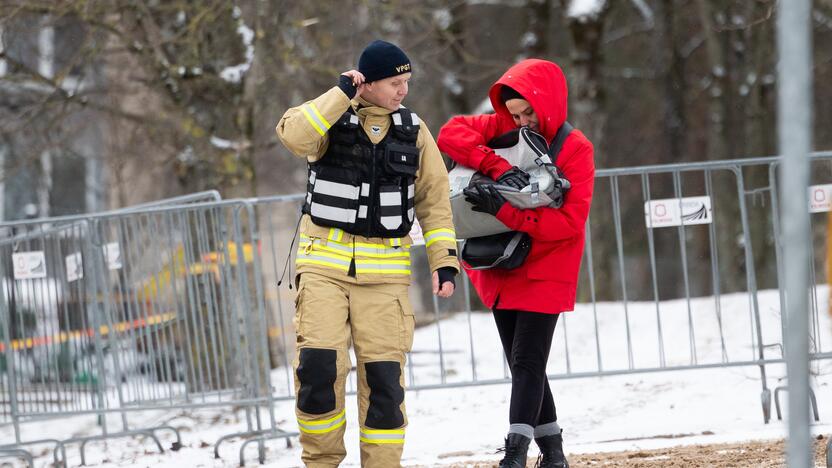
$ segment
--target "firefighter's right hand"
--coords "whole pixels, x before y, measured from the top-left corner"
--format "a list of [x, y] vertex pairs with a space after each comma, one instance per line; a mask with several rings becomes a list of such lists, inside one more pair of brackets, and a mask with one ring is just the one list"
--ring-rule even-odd
[[455, 283], [453, 280], [453, 275], [451, 276], [451, 280], [447, 280], [443, 274], [443, 281], [440, 288], [440, 279], [439, 270], [433, 272], [432, 283], [433, 293], [439, 297], [446, 298], [450, 297], [453, 293], [455, 289]]

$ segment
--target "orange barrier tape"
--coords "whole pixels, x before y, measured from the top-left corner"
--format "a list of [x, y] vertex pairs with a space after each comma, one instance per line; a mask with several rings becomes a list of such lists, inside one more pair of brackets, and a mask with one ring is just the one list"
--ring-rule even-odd
[[[84, 337], [93, 337], [95, 328], [88, 328], [84, 330], [75, 330], [67, 332], [61, 332], [51, 335], [11, 340], [11, 347], [13, 350], [30, 349], [39, 346], [63, 343], [73, 339], [78, 339]], [[166, 323], [176, 318], [176, 313], [164, 313], [130, 321], [126, 321], [115, 324], [115, 331], [121, 333], [131, 330], [159, 324]], [[99, 326], [99, 333], [104, 336], [109, 334], [110, 328], [106, 325]], [[5, 344], [0, 342], [0, 352], [5, 352]]]

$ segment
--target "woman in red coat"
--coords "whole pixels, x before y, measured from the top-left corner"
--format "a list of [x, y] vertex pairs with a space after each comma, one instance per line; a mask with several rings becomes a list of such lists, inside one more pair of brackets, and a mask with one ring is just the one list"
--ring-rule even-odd
[[[593, 145], [579, 130], [573, 130], [566, 139], [555, 163], [571, 185], [561, 208], [518, 209], [506, 202], [497, 191], [481, 190], [478, 196], [468, 197], [476, 210], [490, 213], [512, 230], [528, 233], [532, 239], [531, 250], [523, 265], [513, 270], [466, 270], [483, 302], [492, 310], [512, 376], [510, 423], [502, 467], [524, 467], [529, 443], [533, 437], [541, 449], [541, 467], [567, 467], [554, 402], [546, 374], [546, 365], [559, 313], [574, 309], [578, 275], [584, 244], [585, 225], [590, 209], [594, 180]], [[567, 116], [567, 84], [564, 74], [555, 63], [529, 58], [513, 66], [490, 88], [489, 96], [496, 114], [452, 117], [442, 128], [438, 137], [439, 148], [458, 163], [476, 169], [502, 184], [520, 188], [530, 183], [528, 174], [507, 162], [485, 144], [491, 139], [517, 127], [526, 126], [542, 135], [551, 143]]]

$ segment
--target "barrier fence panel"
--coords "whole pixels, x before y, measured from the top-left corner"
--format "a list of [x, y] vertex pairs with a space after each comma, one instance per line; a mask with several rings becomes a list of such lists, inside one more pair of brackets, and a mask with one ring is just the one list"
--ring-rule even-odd
[[[70, 223], [49, 223], [0, 241], [4, 261], [2, 314], [4, 359], [3, 396], [10, 396], [9, 403], [3, 405], [3, 423], [14, 424], [17, 445], [31, 442], [21, 437], [20, 425], [26, 421], [86, 414], [99, 414], [102, 435], [58, 441], [61, 450], [66, 443], [80, 443], [82, 463], [86, 444], [99, 438], [149, 435], [162, 449], [154, 432], [174, 429], [166, 426], [130, 429], [127, 412], [141, 410], [230, 406], [246, 408], [248, 430], [238, 436], [263, 433], [278, 434], [272, 410], [265, 421], [257, 407], [272, 409], [262, 280], [256, 222], [253, 208], [242, 200], [147, 208], [96, 215]], [[115, 433], [107, 425], [106, 414], [120, 414], [122, 427]]]
[[252, 201], [260, 228], [263, 278], [267, 312], [270, 319], [269, 330], [273, 372], [272, 377], [272, 398], [279, 400], [294, 398], [294, 384], [291, 363], [294, 353], [294, 329], [293, 325], [295, 286], [294, 253], [297, 246], [297, 225], [303, 200], [303, 195], [291, 195], [260, 198]]
[[[2, 378], [2, 403], [0, 424], [14, 425], [15, 445], [52, 444], [59, 447], [59, 440], [22, 439], [20, 423], [27, 415], [74, 413], [95, 413], [107, 407], [103, 388], [94, 377], [105, 365], [91, 333], [85, 333], [95, 327], [87, 323], [89, 316], [79, 316], [69, 309], [63, 298], [86, 296], [90, 281], [76, 276], [73, 283], [58, 280], [54, 274], [50, 277], [47, 271], [60, 272], [61, 277], [74, 274], [75, 260], [79, 260], [84, 247], [84, 237], [87, 227], [83, 221], [43, 230], [37, 234], [19, 236], [13, 240], [0, 241], [0, 272], [3, 299], [0, 303], [0, 346]], [[20, 452], [13, 447], [1, 447], [13, 453]], [[76, 320], [76, 328], [70, 325], [72, 319]]]
[[[587, 224], [585, 250], [576, 311], [565, 315], [559, 324], [549, 371], [553, 379], [687, 369], [753, 365], [760, 369], [765, 421], [771, 397], [766, 376], [766, 364], [783, 363], [780, 310], [761, 311], [759, 294], [770, 304], [770, 290], [779, 287], [776, 215], [776, 180], [768, 178], [777, 158], [751, 159], [598, 171], [591, 217]], [[506, 365], [497, 372], [486, 362], [503, 358], [496, 335], [474, 337], [473, 324], [491, 318], [472, 311], [485, 309], [465, 291], [472, 289], [465, 279], [450, 310], [465, 312], [445, 321], [448, 301], [439, 302], [425, 293], [430, 284], [426, 269], [415, 274], [412, 290], [423, 323], [408, 362], [408, 385], [414, 389], [474, 385], [506, 381], [509, 375]], [[271, 248], [263, 250], [268, 300], [275, 297], [283, 327], [291, 326], [291, 292], [287, 287], [277, 288], [273, 278], [279, 276], [290, 242], [302, 197], [266, 197], [255, 202], [263, 238], [276, 239]], [[826, 319], [814, 300], [812, 340], [818, 347], [814, 359], [829, 358], [829, 328], [820, 323]], [[291, 372], [285, 363], [274, 381], [275, 399], [292, 398]], [[817, 154], [814, 159], [817, 183], [831, 180], [829, 154]], [[825, 233], [826, 217], [814, 216], [815, 232]], [[414, 271], [418, 266], [421, 247], [413, 247]], [[284, 333], [285, 343], [291, 344], [292, 333]], [[825, 277], [815, 277], [815, 284], [825, 283]], [[813, 287], [813, 298], [823, 292]]]
[[[765, 366], [783, 363], [781, 311], [761, 310], [760, 295], [769, 306], [780, 282], [777, 265], [776, 199], [775, 158], [753, 159], [598, 171], [592, 213], [586, 227], [586, 242], [576, 311], [563, 316], [557, 328], [548, 371], [552, 379], [743, 366], [759, 369], [764, 422], [769, 421], [772, 396]], [[423, 247], [413, 246], [414, 283], [411, 290], [421, 324], [407, 363], [408, 389], [444, 388], [507, 382], [510, 377], [490, 315], [476, 312], [485, 308], [471, 294], [471, 286], [464, 275], [456, 299], [440, 302], [430, 295], [430, 273], [416, 264], [424, 261]], [[266, 247], [262, 250], [267, 304], [280, 330], [282, 355], [272, 376], [275, 400], [293, 398], [290, 362], [294, 347], [291, 326], [293, 292], [287, 286], [293, 275], [290, 261], [283, 288], [276, 285], [290, 248], [302, 196], [263, 198], [253, 201]], [[831, 358], [828, 320], [816, 305], [812, 311], [814, 360]], [[829, 153], [814, 157], [818, 184], [832, 179]], [[825, 227], [827, 218], [816, 216], [812, 221]], [[488, 363], [498, 360], [504, 363], [498, 370]], [[355, 390], [353, 375], [346, 388]], [[827, 282], [824, 277], [815, 277], [815, 284]], [[814, 298], [823, 292], [813, 285]]]
[[[776, 181], [768, 177], [776, 158], [752, 159], [598, 171], [592, 214], [588, 222], [577, 309], [563, 317], [557, 328], [549, 370], [552, 379], [736, 366], [754, 366], [760, 371], [765, 422], [769, 419], [772, 393], [768, 385], [766, 365], [783, 363], [780, 310], [761, 310], [760, 297], [770, 305], [772, 290], [779, 286], [775, 209]], [[445, 321], [448, 301], [421, 300], [430, 284], [426, 271], [415, 274], [412, 291], [423, 308], [416, 313], [427, 324], [420, 329], [408, 362], [407, 380], [410, 389], [464, 386], [508, 381], [507, 365], [497, 371], [487, 363], [503, 359], [496, 331], [485, 337], [476, 325], [491, 318], [471, 310], [477, 299], [462, 295], [453, 301], [452, 310], [463, 311]], [[273, 204], [294, 204], [287, 218], [278, 223], [261, 222], [262, 237], [270, 237], [273, 229], [283, 232], [296, 221], [298, 200], [262, 199], [255, 203], [261, 220]], [[828, 318], [815, 306], [812, 311], [814, 360], [830, 358]], [[275, 399], [291, 396], [290, 371], [286, 365], [275, 382]], [[828, 171], [830, 154], [818, 154], [813, 159], [819, 184], [832, 178]], [[264, 264], [282, 265], [285, 256], [264, 252]], [[826, 217], [815, 216], [816, 232], [825, 232]], [[282, 288], [273, 294], [293, 296], [290, 290]], [[413, 247], [415, 269], [421, 247]], [[471, 290], [467, 280], [461, 283], [459, 292]], [[291, 235], [277, 242], [288, 247]], [[813, 286], [813, 298], [823, 292]], [[825, 283], [824, 277], [816, 277], [816, 284]], [[266, 280], [267, 291], [274, 284]]]

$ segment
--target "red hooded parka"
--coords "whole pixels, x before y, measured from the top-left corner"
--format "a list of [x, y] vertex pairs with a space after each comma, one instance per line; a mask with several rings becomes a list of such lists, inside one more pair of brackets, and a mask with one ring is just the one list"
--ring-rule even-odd
[[[546, 313], [558, 313], [574, 309], [578, 276], [584, 245], [585, 224], [589, 213], [594, 183], [593, 146], [580, 130], [573, 130], [565, 142], [556, 163], [573, 187], [566, 193], [564, 205], [558, 209], [546, 207], [524, 210], [505, 203], [495, 217], [513, 230], [527, 232], [532, 238], [531, 252], [522, 266], [513, 270], [466, 270], [481, 299], [488, 307]], [[550, 143], [567, 116], [567, 84], [564, 74], [556, 64], [545, 60], [527, 59], [513, 66], [490, 88], [489, 97], [497, 114], [452, 117], [441, 129], [437, 141], [439, 148], [458, 163], [481, 171], [496, 179], [512, 166], [484, 145], [487, 141], [517, 127], [500, 96], [501, 87], [508, 86], [521, 94], [530, 104], [538, 118], [538, 130]]]

